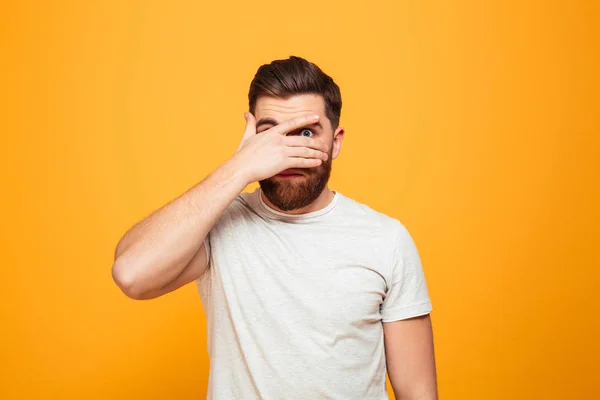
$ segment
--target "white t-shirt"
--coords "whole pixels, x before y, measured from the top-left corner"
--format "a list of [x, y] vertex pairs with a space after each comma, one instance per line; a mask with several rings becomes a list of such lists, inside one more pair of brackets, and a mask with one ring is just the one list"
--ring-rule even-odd
[[382, 322], [401, 320], [430, 313], [432, 308], [418, 252], [409, 233], [400, 222], [336, 192], [333, 200], [326, 208], [308, 214], [288, 215], [273, 210], [262, 200], [260, 188], [251, 193], [241, 193], [221, 216], [205, 241], [210, 261], [209, 269], [197, 282], [207, 318], [210, 367], [208, 398], [217, 400], [344, 399], [388, 399]]

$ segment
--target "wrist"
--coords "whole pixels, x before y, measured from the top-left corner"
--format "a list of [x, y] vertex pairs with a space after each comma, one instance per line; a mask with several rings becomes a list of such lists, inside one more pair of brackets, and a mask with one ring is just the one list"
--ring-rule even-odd
[[223, 167], [226, 171], [226, 175], [232, 179], [235, 183], [241, 187], [241, 191], [248, 185], [253, 182], [248, 170], [243, 162], [239, 157], [238, 154], [236, 154], [224, 163]]

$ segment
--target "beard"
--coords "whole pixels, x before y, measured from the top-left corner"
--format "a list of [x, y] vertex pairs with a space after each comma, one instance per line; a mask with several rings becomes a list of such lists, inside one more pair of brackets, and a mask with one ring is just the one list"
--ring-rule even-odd
[[328, 159], [322, 162], [320, 166], [314, 168], [298, 169], [306, 175], [302, 178], [286, 180], [273, 177], [259, 181], [260, 186], [263, 193], [270, 202], [280, 210], [285, 211], [290, 211], [299, 209], [307, 206], [316, 200], [325, 188], [330, 178], [332, 166], [331, 159], [331, 150]]

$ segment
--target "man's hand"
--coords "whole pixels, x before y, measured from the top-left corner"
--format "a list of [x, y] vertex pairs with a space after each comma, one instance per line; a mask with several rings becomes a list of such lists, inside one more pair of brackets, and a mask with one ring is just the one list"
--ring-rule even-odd
[[256, 121], [252, 113], [246, 113], [246, 127], [242, 141], [234, 157], [244, 170], [245, 177], [249, 183], [269, 178], [287, 169], [300, 168], [310, 168], [317, 167], [328, 158], [328, 150], [327, 145], [316, 139], [300, 136], [285, 136], [290, 132], [305, 126], [317, 123], [319, 115], [307, 115], [288, 120], [259, 134], [256, 133]]

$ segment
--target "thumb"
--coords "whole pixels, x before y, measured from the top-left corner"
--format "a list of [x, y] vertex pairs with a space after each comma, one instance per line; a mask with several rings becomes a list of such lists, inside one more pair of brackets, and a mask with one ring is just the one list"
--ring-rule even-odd
[[246, 124], [244, 136], [246, 138], [252, 136], [256, 134], [256, 121], [252, 113], [248, 112], [245, 113]]
[[251, 112], [246, 112], [244, 115], [246, 122], [246, 124], [244, 134], [242, 140], [238, 149], [239, 150], [248, 139], [253, 136], [256, 135], [256, 121], [254, 117]]

